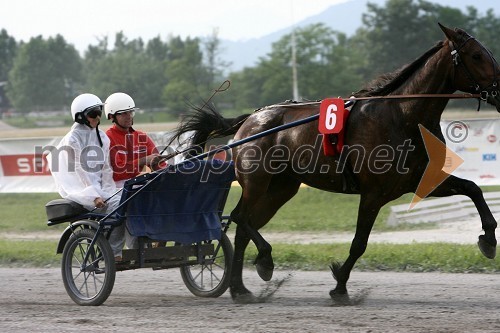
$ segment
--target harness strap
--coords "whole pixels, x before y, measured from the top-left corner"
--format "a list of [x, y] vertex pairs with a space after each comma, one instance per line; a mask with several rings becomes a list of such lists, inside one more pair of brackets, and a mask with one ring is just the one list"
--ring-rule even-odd
[[425, 98], [442, 98], [457, 99], [461, 99], [480, 98], [481, 94], [462, 93], [464, 94], [419, 94], [397, 95], [377, 96], [355, 97], [351, 97], [346, 100], [356, 100], [354, 101], [360, 100], [383, 99], [402, 99]]
[[[451, 41], [449, 41], [449, 46], [452, 51], [450, 53], [452, 56], [452, 60], [455, 67], [462, 65], [465, 75], [470, 82], [472, 82], [472, 86], [475, 91], [479, 92], [479, 96], [478, 99], [481, 100], [486, 101], [490, 95], [494, 97], [498, 95], [497, 82], [497, 73], [495, 69], [495, 65], [499, 66], [498, 65], [495, 59], [489, 50], [488, 50], [478, 41], [474, 37], [469, 36], [462, 44], [455, 48], [455, 44]], [[474, 40], [481, 45], [482, 48], [485, 49], [489, 57], [493, 67], [494, 78], [491, 84], [486, 87], [482, 88], [481, 87], [474, 78], [474, 77], [465, 64], [460, 58], [459, 52], [462, 47], [470, 40]], [[478, 110], [479, 112], [480, 102], [478, 106]]]
[[[376, 96], [354, 97], [344, 98], [345, 102], [346, 101], [377, 100], [388, 99], [402, 99], [425, 98], [438, 98], [461, 99], [476, 99], [481, 97], [481, 94], [463, 93], [461, 94], [418, 94], [396, 95]], [[313, 101], [315, 102], [310, 102], [287, 104], [276, 104], [273, 106], [294, 107], [304, 106], [311, 105], [315, 105], [321, 103], [321, 101]]]

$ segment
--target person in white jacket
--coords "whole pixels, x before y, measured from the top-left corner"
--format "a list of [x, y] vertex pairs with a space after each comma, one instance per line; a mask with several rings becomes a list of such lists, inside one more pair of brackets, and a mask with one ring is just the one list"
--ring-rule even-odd
[[[121, 195], [117, 192], [109, 159], [110, 140], [104, 132], [98, 129], [103, 109], [103, 102], [95, 95], [86, 93], [78, 96], [73, 100], [71, 107], [72, 118], [75, 122], [68, 133], [64, 136], [58, 145], [56, 150], [51, 152], [47, 157], [48, 165], [56, 184], [59, 194], [64, 198], [78, 203], [88, 210], [92, 210], [96, 208], [95, 213], [109, 213], [118, 207]], [[114, 228], [109, 238], [109, 242], [115, 256], [115, 261], [122, 261], [122, 251], [125, 241], [125, 234], [127, 234], [127, 244], [134, 244], [134, 239], [126, 232], [124, 223]], [[51, 156], [56, 152], [58, 156]]]

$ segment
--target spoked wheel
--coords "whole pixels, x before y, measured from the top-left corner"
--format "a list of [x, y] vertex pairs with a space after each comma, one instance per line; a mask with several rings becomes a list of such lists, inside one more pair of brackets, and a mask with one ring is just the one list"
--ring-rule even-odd
[[[62, 258], [62, 278], [67, 292], [74, 302], [80, 305], [100, 305], [107, 299], [113, 289], [116, 271], [113, 252], [106, 238], [102, 235], [98, 235], [95, 243], [90, 246], [97, 232], [92, 229], [83, 229], [75, 232], [69, 239], [64, 248]], [[88, 251], [88, 260], [84, 259]]]
[[233, 248], [229, 239], [225, 233], [222, 233], [221, 241], [216, 240], [208, 241], [214, 244], [215, 251], [213, 256], [206, 257], [206, 259], [213, 259], [213, 263], [189, 266], [184, 266], [180, 268], [181, 275], [185, 285], [194, 295], [202, 297], [219, 297], [226, 291], [229, 286], [230, 280], [230, 271], [233, 255]]

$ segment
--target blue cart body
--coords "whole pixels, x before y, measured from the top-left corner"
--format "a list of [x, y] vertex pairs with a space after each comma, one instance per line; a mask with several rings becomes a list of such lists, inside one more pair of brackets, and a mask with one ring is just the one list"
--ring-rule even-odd
[[[168, 167], [168, 170], [162, 170], [160, 175], [153, 173], [126, 182], [121, 199], [125, 203], [118, 213], [120, 219], [125, 218], [127, 228], [132, 236], [147, 237], [154, 240], [175, 241], [184, 244], [188, 244], [206, 240], [221, 239], [221, 218], [225, 201], [232, 182], [235, 178], [233, 164], [216, 160], [209, 161], [195, 160]], [[152, 182], [142, 189], [145, 183]], [[131, 200], [125, 201], [132, 196]]]

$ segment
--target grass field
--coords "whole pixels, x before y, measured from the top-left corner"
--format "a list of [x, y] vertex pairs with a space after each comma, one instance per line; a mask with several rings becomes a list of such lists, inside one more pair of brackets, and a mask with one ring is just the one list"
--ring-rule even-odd
[[[46, 202], [59, 197], [55, 192], [46, 194], [0, 194], [0, 233], [36, 233], [42, 239], [30, 240], [16, 240], [0, 238], [0, 266], [17, 266], [56, 267], [60, 265], [61, 256], [55, 254], [57, 240], [43, 240], [43, 233], [62, 231], [66, 224], [51, 227], [47, 227], [44, 206]], [[486, 260], [474, 245], [462, 245], [439, 243], [424, 244], [420, 243], [398, 245], [397, 244], [369, 244], [366, 254], [357, 262], [356, 269], [363, 270], [426, 271], [461, 272], [500, 272], [500, 261]], [[359, 197], [329, 193], [305, 187], [301, 189], [297, 195], [279, 211], [275, 218], [265, 227], [267, 231], [282, 232], [299, 232], [354, 231]], [[272, 244], [276, 267], [283, 269], [327, 270], [332, 261], [343, 261], [348, 256], [349, 244], [310, 244], [306, 245], [288, 244]], [[385, 223], [389, 210], [389, 205], [383, 208], [375, 226], [376, 230], [391, 230]], [[235, 187], [231, 190], [226, 207], [227, 213], [235, 206], [240, 194], [240, 187]], [[256, 250], [252, 242], [247, 252], [246, 263], [251, 265], [256, 255]], [[392, 203], [409, 203], [412, 198], [409, 194]], [[397, 229], [410, 227], [402, 226]]]
[[[282, 231], [286, 232], [297, 231], [309, 231], [313, 232], [332, 231], [354, 231], [356, 223], [357, 212], [360, 196], [331, 193], [307, 187], [300, 189], [299, 193], [282, 208], [268, 225], [263, 228], [268, 231]], [[12, 232], [16, 233], [29, 232], [45, 232], [49, 230], [45, 223], [46, 219], [44, 206], [49, 201], [60, 197], [55, 193], [14, 193], [10, 194], [0, 194], [0, 232]], [[385, 223], [390, 212], [390, 205], [411, 202], [412, 195], [407, 195], [382, 208], [375, 224], [374, 230], [393, 230]], [[225, 213], [229, 214], [236, 205], [241, 193], [241, 187], [235, 186], [231, 190], [225, 208]], [[396, 229], [411, 228], [408, 226], [401, 226]]]
[[[488, 260], [482, 256], [476, 246], [443, 243], [383, 244], [375, 243], [369, 245], [367, 250], [361, 259], [356, 263], [355, 270], [374, 271], [397, 271], [420, 272], [438, 271], [452, 273], [500, 273], [500, 262], [496, 260]], [[309, 244], [303, 245], [278, 243], [273, 245], [273, 257], [277, 269], [310, 270], [328, 270], [331, 262], [341, 262], [346, 259], [349, 251], [349, 244]], [[55, 253], [57, 241], [40, 240], [30, 241], [15, 241], [0, 239], [0, 267], [60, 267], [61, 255]], [[251, 266], [257, 254], [255, 246], [251, 242], [245, 257], [245, 265]]]

